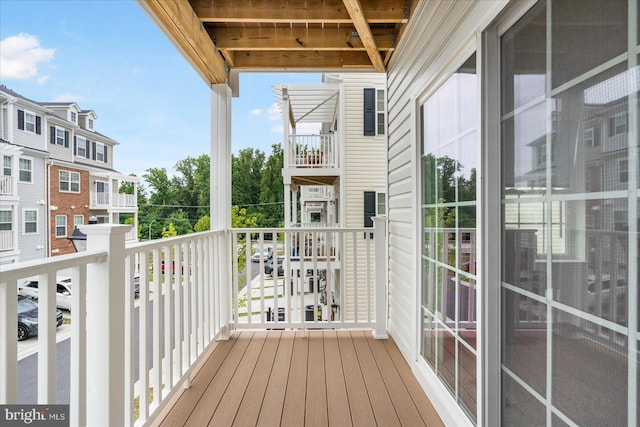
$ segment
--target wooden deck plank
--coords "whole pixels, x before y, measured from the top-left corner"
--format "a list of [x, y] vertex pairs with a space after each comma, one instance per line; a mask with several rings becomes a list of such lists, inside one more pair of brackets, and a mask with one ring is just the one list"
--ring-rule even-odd
[[397, 415], [402, 425], [411, 426], [425, 425], [425, 423], [413, 402], [409, 393], [398, 371], [390, 357], [382, 341], [373, 338], [372, 334], [366, 334], [367, 341], [386, 387]]
[[349, 404], [351, 412], [351, 419], [354, 426], [358, 426], [369, 427], [375, 425], [376, 421], [374, 416], [370, 401], [367, 395], [367, 391], [352, 339], [351, 334], [347, 331], [339, 331], [337, 333], [341, 359], [342, 361], [345, 382], [349, 399]]
[[278, 347], [272, 370], [269, 379], [267, 389], [260, 411], [258, 419], [257, 426], [264, 427], [273, 427], [280, 426], [287, 386], [295, 336], [293, 333], [287, 333], [282, 335]]
[[445, 426], [421, 387], [403, 356], [395, 343], [392, 339], [384, 340], [384, 344], [396, 368], [402, 377], [405, 384], [416, 407], [420, 413], [423, 420], [428, 426]]
[[307, 377], [308, 348], [309, 340], [300, 332], [296, 332], [290, 367], [284, 404], [282, 415], [281, 425], [286, 426], [304, 426], [305, 416], [306, 383]]
[[267, 336], [267, 331], [261, 331], [255, 333], [237, 368], [214, 413], [209, 422], [209, 426], [227, 426], [232, 424], [242, 400], [257, 363]]
[[377, 425], [383, 426], [400, 425], [400, 420], [399, 420], [392, 402], [376, 363], [363, 331], [351, 331], [352, 338], [360, 366], [367, 367], [362, 372], [367, 391], [374, 413]]
[[351, 416], [347, 391], [337, 335], [335, 331], [325, 331], [323, 334], [325, 358], [326, 384], [327, 407], [329, 426], [334, 427], [345, 427], [352, 426]]
[[234, 334], [230, 341], [217, 343], [192, 382], [192, 387], [177, 397], [161, 423], [154, 421], [153, 425], [174, 426], [209, 425], [217, 427], [238, 426], [388, 426], [443, 426], [441, 421], [393, 340], [373, 340], [368, 331], [308, 331], [305, 338], [301, 332], [285, 331], [242, 332]]
[[256, 425], [260, 412], [261, 404], [265, 398], [270, 375], [274, 367], [274, 363], [282, 334], [278, 330], [268, 333], [259, 358], [237, 412], [233, 425], [240, 426], [251, 426]]
[[306, 393], [305, 410], [305, 425], [314, 426], [328, 426], [327, 400], [326, 379], [324, 353], [324, 347], [322, 331], [310, 331], [307, 340], [309, 341], [307, 375]]
[[202, 395], [226, 358], [238, 340], [239, 334], [233, 334], [229, 340], [218, 342], [209, 357], [200, 371], [191, 381], [189, 388], [183, 391], [177, 404], [173, 406], [164, 419], [158, 420], [158, 424], [162, 427], [184, 425], [185, 421], [191, 413], [199, 401]]
[[243, 334], [239, 335], [237, 341], [220, 367], [217, 375], [215, 375], [202, 395], [201, 398], [193, 411], [186, 420], [185, 425], [196, 426], [200, 426], [207, 425], [213, 413], [217, 407], [243, 356], [253, 337], [253, 333]]

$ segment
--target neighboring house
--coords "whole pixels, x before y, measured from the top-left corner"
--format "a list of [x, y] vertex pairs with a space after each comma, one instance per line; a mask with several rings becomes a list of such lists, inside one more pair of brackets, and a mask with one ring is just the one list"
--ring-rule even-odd
[[[113, 170], [113, 148], [119, 143], [95, 131], [97, 116], [92, 110], [83, 110], [74, 102], [43, 103], [30, 100], [2, 86], [0, 90], [0, 100], [2, 107], [0, 134], [3, 167], [0, 185], [0, 232], [0, 262], [9, 263], [73, 252], [74, 248], [67, 238], [72, 234], [76, 225], [87, 223], [90, 216], [96, 216], [100, 223], [120, 223], [120, 214], [129, 214], [133, 219], [137, 230], [137, 195], [118, 194], [121, 183], [133, 183], [135, 193], [137, 179]], [[137, 233], [131, 232], [127, 240], [137, 240]]]
[[[275, 85], [274, 89], [284, 122], [284, 159], [283, 178], [285, 190], [285, 227], [373, 227], [372, 217], [385, 214], [386, 202], [385, 178], [387, 137], [386, 132], [386, 75], [378, 73], [323, 74], [323, 84], [289, 84]], [[339, 253], [350, 253], [354, 243], [350, 241], [342, 243], [322, 232], [317, 254], [334, 256], [330, 269], [331, 278], [327, 277], [326, 269], [312, 270], [305, 268], [310, 281], [335, 282], [332, 300], [338, 300], [342, 289], [350, 289], [355, 269], [359, 267], [350, 256], [340, 257]], [[310, 256], [311, 235], [306, 233], [300, 242], [291, 242], [293, 256]], [[367, 313], [367, 299], [363, 288], [358, 299], [361, 314]], [[366, 253], [366, 234], [355, 243], [358, 253]], [[298, 132], [298, 126], [316, 126], [316, 134]], [[345, 303], [348, 307], [354, 303], [354, 295], [347, 293]], [[295, 258], [290, 267], [295, 271], [301, 267]], [[361, 269], [357, 273], [365, 276], [366, 272]], [[332, 301], [324, 300], [326, 306]]]
[[47, 257], [46, 189], [45, 163], [49, 157], [46, 145], [46, 119], [48, 111], [36, 102], [20, 96], [2, 87], [0, 91], [0, 158], [2, 162], [2, 171], [0, 175], [0, 264], [5, 264]]

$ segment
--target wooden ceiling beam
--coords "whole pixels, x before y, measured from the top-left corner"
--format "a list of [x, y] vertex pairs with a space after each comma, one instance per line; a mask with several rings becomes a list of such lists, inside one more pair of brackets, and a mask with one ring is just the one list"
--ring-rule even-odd
[[[215, 41], [216, 46], [223, 51], [248, 50], [366, 50], [360, 37], [353, 37], [353, 28], [276, 28], [272, 27], [260, 28], [243, 28], [235, 27], [231, 28], [206, 26], [208, 32]], [[375, 44], [379, 50], [386, 51], [393, 48], [395, 40], [395, 28], [377, 29], [373, 36]]]
[[[189, 0], [194, 10], [202, 22], [235, 22], [272, 23], [276, 22], [287, 23], [351, 23], [350, 16], [341, 0], [290, 0], [278, 2], [271, 0], [256, 0], [248, 1], [226, 0]], [[368, 0], [364, 12], [370, 23], [400, 23], [405, 19], [405, 0]]]
[[235, 51], [234, 61], [236, 70], [307, 70], [311, 71], [320, 70], [338, 70], [343, 69], [372, 71], [373, 67], [367, 53], [362, 51], [346, 52], [312, 51]]
[[175, 42], [204, 78], [211, 84], [224, 83], [228, 77], [227, 67], [208, 34], [202, 26], [200, 21], [187, 0], [174, 0], [170, 1], [156, 0], [140, 0], [142, 5], [150, 10], [157, 22]]
[[343, 0], [344, 5], [345, 5], [362, 42], [366, 49], [374, 68], [378, 72], [385, 72], [386, 69], [368, 23], [361, 4], [359, 0]]

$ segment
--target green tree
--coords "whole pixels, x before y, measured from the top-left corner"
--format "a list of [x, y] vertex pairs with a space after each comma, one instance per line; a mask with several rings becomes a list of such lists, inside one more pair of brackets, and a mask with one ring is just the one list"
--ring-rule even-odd
[[178, 210], [171, 213], [165, 221], [165, 226], [171, 225], [174, 229], [176, 231], [176, 235], [181, 235], [188, 234], [193, 232], [193, 228], [189, 219], [186, 213], [182, 210]]
[[208, 216], [202, 216], [197, 222], [194, 226], [194, 231], [197, 232], [209, 231], [210, 229], [210, 217]]
[[282, 170], [284, 164], [283, 153], [280, 143], [272, 145], [272, 153], [268, 158], [263, 168], [260, 186], [260, 196], [259, 201], [261, 204], [259, 212], [264, 215], [264, 222], [260, 224], [269, 227], [282, 226], [284, 222], [284, 190]]
[[265, 154], [259, 150], [251, 148], [247, 148], [240, 151], [238, 156], [232, 155], [232, 205], [239, 205], [247, 207], [249, 212], [255, 212], [257, 209], [253, 205], [257, 205], [260, 201], [260, 190], [262, 171], [265, 159]]
[[210, 158], [206, 153], [196, 158], [190, 157], [177, 162], [175, 168], [177, 173], [173, 181], [177, 191], [176, 201], [178, 205], [185, 206], [199, 206], [199, 208], [189, 208], [188, 212], [188, 216], [191, 221], [195, 222], [201, 217], [209, 214], [210, 200]]
[[162, 230], [162, 238], [167, 238], [174, 237], [178, 235], [176, 230], [172, 223], [169, 223], [167, 227], [163, 227]]

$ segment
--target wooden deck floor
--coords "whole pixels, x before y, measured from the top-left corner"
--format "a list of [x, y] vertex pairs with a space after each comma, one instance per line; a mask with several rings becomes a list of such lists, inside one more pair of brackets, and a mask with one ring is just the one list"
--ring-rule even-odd
[[306, 339], [300, 332], [287, 331], [236, 332], [230, 340], [217, 343], [191, 384], [165, 412], [159, 421], [161, 426], [354, 426], [438, 426], [443, 424], [425, 395], [393, 340], [374, 340], [368, 331], [307, 331]]

